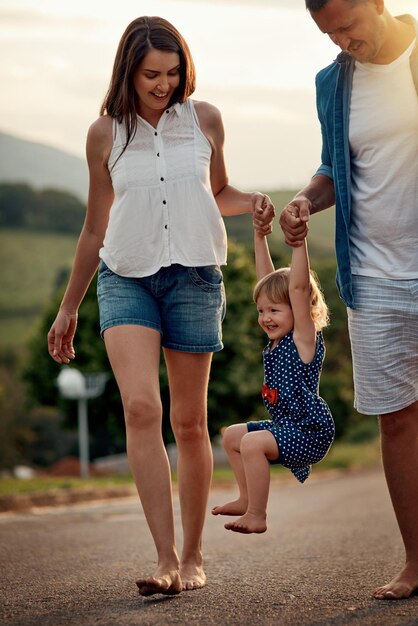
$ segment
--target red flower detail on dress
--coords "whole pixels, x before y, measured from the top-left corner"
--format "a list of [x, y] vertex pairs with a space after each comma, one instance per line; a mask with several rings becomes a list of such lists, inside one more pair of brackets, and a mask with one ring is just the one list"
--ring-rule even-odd
[[269, 404], [274, 404], [277, 402], [278, 398], [278, 392], [277, 388], [274, 388], [270, 389], [265, 383], [262, 388], [262, 397], [267, 400]]

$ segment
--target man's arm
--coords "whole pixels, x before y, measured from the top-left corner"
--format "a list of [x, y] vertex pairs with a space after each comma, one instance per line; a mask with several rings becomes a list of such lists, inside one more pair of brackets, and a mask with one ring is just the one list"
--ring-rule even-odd
[[309, 184], [300, 191], [289, 204], [285, 206], [280, 215], [280, 225], [283, 231], [286, 243], [291, 246], [297, 246], [301, 245], [308, 232], [308, 223], [310, 215], [331, 207], [335, 204], [335, 194], [333, 181], [326, 176], [321, 175], [317, 175], [312, 178]]

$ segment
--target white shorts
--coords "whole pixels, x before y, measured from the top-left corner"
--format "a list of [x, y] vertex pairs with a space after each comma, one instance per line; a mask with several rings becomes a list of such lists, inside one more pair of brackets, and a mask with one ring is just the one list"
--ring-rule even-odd
[[353, 276], [353, 290], [356, 309], [348, 309], [348, 323], [352, 352], [355, 395], [354, 406], [361, 413], [373, 415], [387, 414], [405, 408], [418, 400], [418, 279], [410, 280], [393, 280], [360, 276]]

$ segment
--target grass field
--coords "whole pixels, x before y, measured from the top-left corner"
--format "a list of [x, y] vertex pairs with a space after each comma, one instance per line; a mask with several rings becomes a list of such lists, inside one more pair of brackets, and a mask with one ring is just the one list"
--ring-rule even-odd
[[4, 348], [20, 346], [30, 334], [34, 323], [53, 294], [55, 282], [59, 271], [68, 268], [71, 264], [76, 244], [76, 237], [49, 233], [34, 233], [22, 230], [0, 229], [0, 263], [3, 270], [0, 276], [0, 346]]
[[[20, 348], [29, 336], [37, 319], [53, 295], [58, 274], [71, 266], [77, 240], [77, 236], [48, 233], [40, 233], [14, 229], [0, 229], [0, 263], [3, 270], [0, 275], [0, 348]], [[334, 218], [333, 209], [315, 216], [311, 221], [310, 230], [310, 249], [312, 258], [329, 256], [333, 255], [334, 245]], [[252, 235], [251, 216], [246, 215], [226, 219], [228, 235], [240, 242], [252, 245]], [[271, 249], [289, 256], [289, 249], [283, 242], [280, 228], [277, 221], [270, 242]], [[280, 210], [295, 194], [291, 191], [277, 191], [270, 194], [279, 214]]]

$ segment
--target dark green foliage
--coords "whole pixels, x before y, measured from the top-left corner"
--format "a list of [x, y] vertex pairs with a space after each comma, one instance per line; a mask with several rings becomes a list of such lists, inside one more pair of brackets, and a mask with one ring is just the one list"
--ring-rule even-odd
[[[262, 352], [266, 339], [257, 322], [256, 308], [252, 300], [255, 273], [251, 221], [249, 215], [226, 219], [229, 236], [228, 264], [223, 270], [227, 296], [227, 311], [223, 326], [224, 350], [214, 355], [208, 398], [209, 428], [211, 437], [217, 436], [224, 425], [265, 417], [266, 413], [261, 400], [262, 371]], [[55, 317], [68, 276], [69, 266], [64, 260], [56, 269], [53, 288], [56, 296], [49, 300], [48, 307], [40, 317], [28, 350], [23, 379], [28, 387], [20, 395], [26, 398], [27, 408], [22, 401], [15, 402], [14, 417], [11, 405], [17, 390], [9, 380], [6, 385], [7, 394], [2, 401], [10, 404], [4, 424], [11, 444], [5, 451], [6, 467], [25, 458], [34, 463], [45, 464], [52, 462], [54, 454], [64, 454], [64, 447], [68, 453], [77, 425], [77, 402], [65, 400], [59, 396], [55, 381], [61, 368], [47, 355], [46, 335]], [[310, 238], [312, 265], [318, 274], [331, 312], [331, 326], [324, 331], [327, 351], [320, 391], [330, 406], [336, 422], [338, 438], [356, 429], [363, 419], [353, 409], [351, 358], [345, 308], [338, 296], [335, 284], [335, 264], [332, 249], [333, 215], [331, 211], [312, 219]], [[22, 229], [78, 233], [83, 220], [85, 208], [77, 199], [66, 193], [52, 190], [35, 191], [25, 184], [0, 185], [0, 226], [12, 225]], [[110, 376], [103, 396], [89, 401], [90, 450], [91, 458], [125, 450], [125, 439], [123, 413], [119, 394], [114, 378]], [[77, 356], [75, 366], [84, 372], [110, 371], [104, 343], [100, 337], [96, 296], [96, 281], [93, 281], [80, 308], [75, 345]], [[160, 375], [163, 410], [163, 431], [166, 442], [173, 441], [169, 418], [170, 402], [166, 369], [162, 358]], [[283, 244], [280, 230], [277, 225], [270, 241], [276, 267], [289, 262], [291, 250]], [[271, 194], [279, 210], [294, 194], [290, 191]], [[51, 445], [65, 426], [71, 432], [69, 440], [63, 435], [60, 443]], [[66, 415], [64, 425], [60, 423], [59, 415]], [[52, 417], [53, 407], [60, 410]]]
[[32, 188], [26, 184], [10, 184], [0, 184], [0, 226], [19, 227], [23, 227], [28, 213], [33, 202], [34, 192]]
[[350, 422], [358, 418], [358, 414], [353, 408], [353, 392], [351, 350], [347, 326], [347, 316], [345, 306], [339, 297], [335, 281], [335, 262], [329, 260], [315, 263], [314, 268], [318, 275], [330, 313], [330, 325], [323, 331], [326, 345], [326, 354], [320, 384], [320, 393], [327, 402], [331, 408], [336, 426], [336, 433], [338, 438], [343, 437]]
[[78, 444], [77, 433], [64, 428], [63, 423], [63, 414], [54, 407], [41, 406], [26, 413], [24, 418], [17, 421], [18, 430], [16, 435], [17, 445], [23, 459], [30, 460], [30, 464], [40, 467], [47, 467], [66, 456], [78, 456]]
[[[229, 240], [228, 266], [223, 268], [227, 297], [227, 311], [223, 326], [224, 350], [214, 355], [208, 398], [209, 428], [212, 439], [225, 425], [268, 416], [261, 401], [261, 388], [263, 380], [262, 350], [267, 340], [258, 325], [256, 308], [252, 300], [252, 292], [255, 281], [253, 249]], [[351, 361], [345, 309], [338, 296], [335, 284], [335, 264], [330, 261], [321, 261], [313, 265], [319, 276], [331, 313], [331, 326], [325, 330], [327, 353], [320, 388], [321, 394], [331, 407], [337, 426], [337, 437], [341, 437], [350, 426], [357, 423], [358, 417], [353, 409]], [[67, 426], [75, 430], [77, 422], [76, 402], [60, 399], [55, 381], [61, 368], [48, 355], [46, 347], [46, 335], [54, 319], [62, 294], [62, 288], [56, 299], [44, 314], [30, 346], [25, 374], [32, 406], [59, 406], [67, 418]], [[122, 406], [115, 380], [111, 377], [102, 396], [89, 402], [89, 421], [91, 437], [91, 458], [125, 450], [125, 438]], [[77, 356], [75, 366], [84, 372], [110, 371], [103, 341], [100, 337], [96, 296], [96, 281], [93, 281], [80, 308], [75, 347]], [[173, 441], [169, 418], [169, 394], [166, 370], [162, 359], [160, 375], [164, 417], [163, 430], [166, 443]], [[288, 258], [274, 257], [276, 267], [289, 264], [290, 254]]]
[[[74, 365], [84, 373], [95, 372], [109, 372], [109, 380], [102, 396], [88, 401], [88, 412], [90, 435], [90, 452], [92, 458], [125, 450], [123, 413], [119, 393], [110, 369], [103, 341], [100, 336], [96, 292], [96, 279], [90, 286], [79, 311], [79, 318], [75, 341], [76, 361]], [[61, 367], [48, 355], [46, 339], [48, 331], [54, 320], [62, 295], [62, 289], [56, 299], [48, 308], [42, 318], [29, 346], [29, 354], [24, 372], [24, 378], [28, 385], [28, 396], [33, 406], [59, 406], [67, 417], [67, 427], [75, 429], [77, 424], [77, 406], [75, 401], [65, 400], [60, 397], [56, 382]]]
[[356, 444], [361, 443], [375, 439], [379, 436], [379, 427], [378, 420], [368, 417], [369, 418], [363, 419], [349, 428], [345, 436], [345, 440], [349, 443]]
[[14, 227], [37, 231], [78, 234], [83, 223], [85, 212], [85, 206], [81, 201], [70, 193], [54, 189], [35, 190], [25, 183], [1, 183], [0, 188], [0, 227], [6, 228]]
[[[227, 299], [227, 311], [223, 326], [223, 335], [224, 349], [214, 355], [211, 380], [209, 391], [209, 409], [210, 431], [212, 435], [218, 433], [221, 427], [233, 423], [246, 421], [268, 416], [261, 401], [261, 389], [263, 381], [262, 351], [266, 343], [266, 338], [258, 324], [256, 306], [251, 298], [256, 279], [253, 251], [230, 240], [228, 250], [228, 265], [223, 269]], [[276, 258], [276, 266], [281, 265]]]

